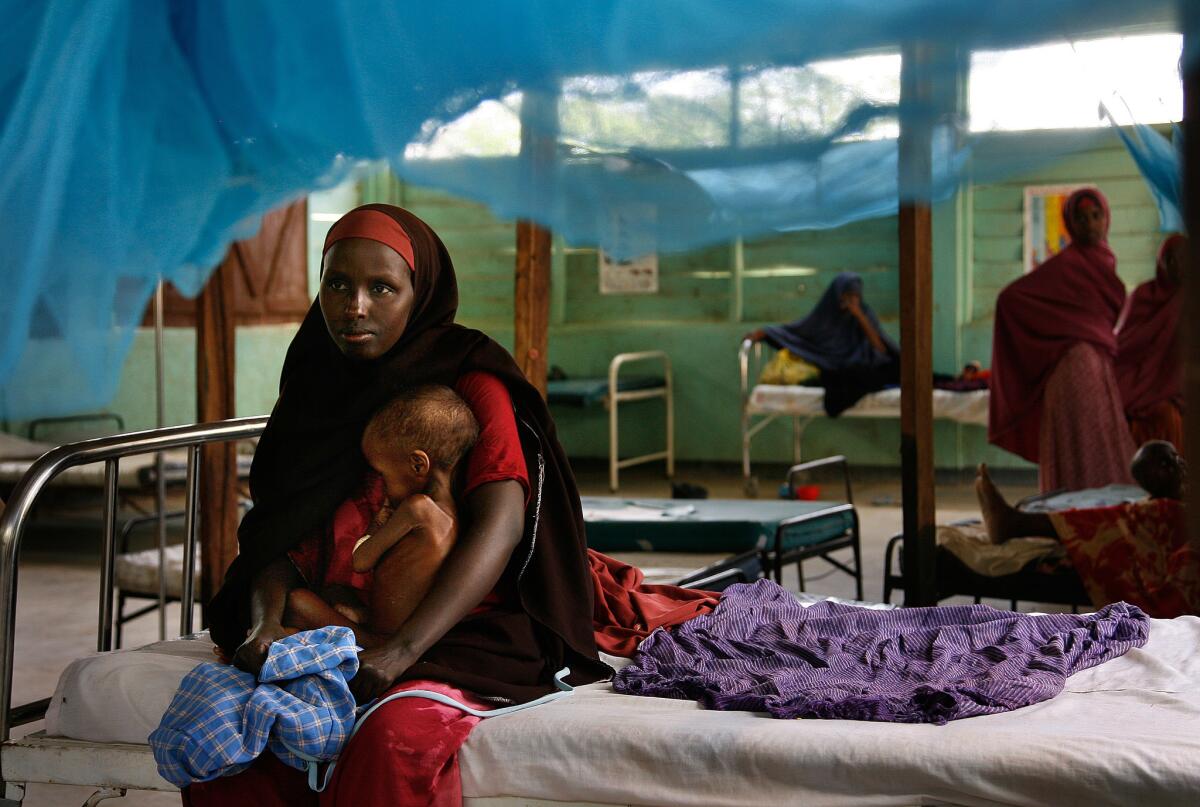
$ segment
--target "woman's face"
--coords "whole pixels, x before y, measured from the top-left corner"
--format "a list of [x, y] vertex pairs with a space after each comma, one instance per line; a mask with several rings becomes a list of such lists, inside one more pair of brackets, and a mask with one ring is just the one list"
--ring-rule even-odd
[[1089, 198], [1085, 197], [1077, 204], [1072, 217], [1074, 240], [1082, 245], [1088, 245], [1105, 243], [1107, 235], [1107, 224], [1105, 212], [1101, 206]]
[[404, 332], [412, 310], [414, 299], [411, 270], [404, 259], [390, 247], [371, 239], [349, 238], [335, 242], [325, 254], [319, 297], [320, 306], [329, 334], [343, 354], [354, 360], [371, 360], [383, 355], [394, 346]]

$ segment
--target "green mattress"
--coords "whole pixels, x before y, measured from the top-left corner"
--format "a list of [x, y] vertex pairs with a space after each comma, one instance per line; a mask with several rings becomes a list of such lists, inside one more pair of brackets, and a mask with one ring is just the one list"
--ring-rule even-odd
[[[838, 502], [798, 501], [632, 499], [621, 497], [583, 497], [582, 502], [588, 545], [599, 551], [635, 551], [729, 553], [772, 547], [778, 525], [787, 519], [836, 507]], [[846, 510], [786, 527], [783, 536], [783, 550], [815, 545], [842, 535], [852, 527], [853, 515]]]
[[[550, 404], [585, 407], [603, 402], [608, 393], [608, 378], [582, 378], [578, 379], [552, 380], [547, 382], [547, 399]], [[662, 387], [665, 383], [662, 377], [640, 376], [630, 376], [618, 379], [618, 391], [630, 391]]]

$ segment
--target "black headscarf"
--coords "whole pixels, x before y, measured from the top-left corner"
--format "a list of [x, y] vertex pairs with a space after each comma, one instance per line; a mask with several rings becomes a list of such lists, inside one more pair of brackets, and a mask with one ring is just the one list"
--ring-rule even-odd
[[393, 206], [374, 204], [362, 208], [380, 211], [401, 223], [414, 247], [414, 301], [407, 327], [394, 347], [379, 359], [356, 363], [346, 358], [330, 338], [318, 303], [314, 303], [289, 348], [283, 366], [279, 397], [256, 451], [249, 484], [254, 505], [238, 527], [239, 553], [208, 610], [213, 641], [230, 652], [243, 641], [250, 622], [249, 601], [253, 575], [315, 531], [324, 528], [338, 505], [355, 490], [367, 469], [359, 441], [371, 413], [402, 387], [422, 383], [453, 385], [465, 372], [482, 371], [496, 376], [512, 396], [533, 490], [523, 537], [501, 579], [518, 594], [519, 610], [499, 608], [466, 618], [434, 645], [405, 677], [439, 679], [484, 695], [526, 700], [551, 690], [553, 673], [563, 666], [572, 667], [572, 682], [596, 681], [611, 672], [597, 658], [592, 625], [592, 592], [579, 494], [544, 401], [504, 348], [480, 332], [453, 323], [458, 303], [457, 283], [449, 253], [432, 229], [412, 213]]

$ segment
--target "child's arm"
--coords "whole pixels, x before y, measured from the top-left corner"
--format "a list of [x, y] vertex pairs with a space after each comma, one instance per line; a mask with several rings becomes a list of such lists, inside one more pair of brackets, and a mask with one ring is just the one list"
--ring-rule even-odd
[[352, 562], [354, 571], [361, 573], [373, 569], [382, 557], [399, 542], [415, 530], [424, 529], [454, 530], [454, 519], [442, 510], [425, 494], [415, 494], [401, 502], [385, 525], [368, 536], [364, 536], [354, 548]]
[[300, 577], [290, 559], [285, 554], [264, 567], [254, 578], [251, 596], [251, 626], [246, 641], [233, 653], [233, 664], [246, 671], [257, 674], [266, 658], [268, 650], [272, 642], [293, 632], [283, 627], [282, 623], [289, 592], [301, 584]]

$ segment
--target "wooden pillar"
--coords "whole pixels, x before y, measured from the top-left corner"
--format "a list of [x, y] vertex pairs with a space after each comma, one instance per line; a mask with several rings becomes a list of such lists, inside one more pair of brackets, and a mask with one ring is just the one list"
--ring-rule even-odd
[[545, 398], [548, 369], [547, 358], [549, 314], [550, 314], [551, 232], [531, 221], [523, 220], [517, 223], [516, 236], [517, 246], [515, 288], [515, 357], [526, 377]]
[[[196, 302], [196, 352], [197, 416], [199, 422], [210, 422], [235, 417], [235, 321], [234, 288], [237, 255], [240, 245], [235, 243], [208, 282]], [[235, 442], [203, 446], [201, 451], [199, 528], [201, 567], [201, 602], [208, 603], [237, 552], [238, 486]]]
[[[514, 345], [515, 359], [528, 379], [545, 398], [548, 366], [547, 351], [551, 301], [552, 232], [532, 221], [522, 220], [517, 223], [514, 314]], [[530, 207], [538, 206], [544, 209], [547, 196], [553, 192], [552, 175], [555, 163], [557, 108], [557, 95], [528, 89], [523, 96], [521, 114], [522, 123], [520, 160], [524, 168]]]
[[[1190, 262], [1185, 277], [1184, 327], [1181, 332], [1184, 367], [1185, 423], [1185, 453], [1195, 466], [1200, 456], [1200, 249], [1197, 244], [1200, 233], [1200, 10], [1195, 3], [1185, 4], [1184, 32], [1184, 115], [1183, 194], [1185, 226], [1192, 239]], [[1192, 481], [1187, 496], [1187, 524], [1191, 541], [1200, 542], [1200, 481]]]
[[898, 164], [900, 195], [899, 222], [899, 251], [901, 339], [901, 452], [904, 546], [905, 604], [911, 606], [935, 605], [935, 508], [932, 395], [932, 235], [929, 197], [931, 182], [932, 84], [924, 68], [930, 63], [928, 46], [910, 44], [903, 49], [901, 80], [901, 102], [910, 105], [901, 117]]

